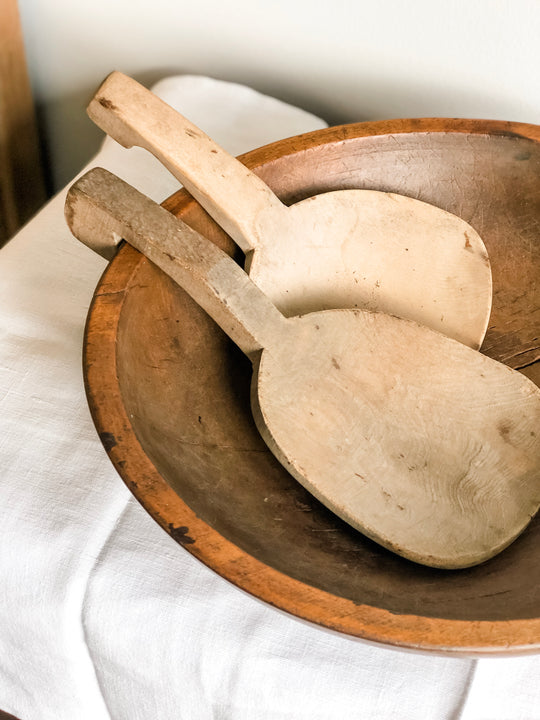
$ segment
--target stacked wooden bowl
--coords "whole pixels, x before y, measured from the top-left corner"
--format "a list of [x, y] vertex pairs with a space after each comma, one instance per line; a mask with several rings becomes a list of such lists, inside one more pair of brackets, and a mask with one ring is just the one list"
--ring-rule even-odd
[[[484, 564], [461, 570], [439, 570], [412, 563], [373, 543], [330, 512], [289, 475], [269, 451], [254, 426], [249, 399], [251, 364], [212, 321], [181, 289], [133, 248], [123, 245], [96, 288], [87, 326], [84, 363], [88, 397], [99, 434], [118, 472], [147, 511], [180, 544], [215, 571], [251, 594], [299, 617], [346, 634], [396, 646], [461, 653], [513, 653], [539, 650], [540, 644], [540, 521], [537, 517], [511, 546]], [[288, 204], [332, 189], [361, 188], [389, 191], [426, 201], [463, 218], [481, 235], [490, 256], [493, 279], [493, 310], [482, 352], [522, 372], [540, 385], [540, 365], [538, 361], [540, 224], [540, 127], [504, 122], [417, 119], [356, 124], [319, 131], [279, 142], [241, 157]], [[232, 255], [236, 247], [186, 191], [180, 191], [163, 205]]]

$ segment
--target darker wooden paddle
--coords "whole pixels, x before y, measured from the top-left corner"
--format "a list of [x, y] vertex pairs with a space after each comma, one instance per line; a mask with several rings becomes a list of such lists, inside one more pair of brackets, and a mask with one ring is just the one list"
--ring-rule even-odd
[[527, 525], [540, 505], [540, 441], [538, 437], [540, 390], [524, 376], [456, 341], [407, 319], [363, 310], [328, 310], [290, 318], [283, 316], [237, 264], [221, 250], [152, 201], [105, 170], [94, 169], [71, 186], [66, 203], [66, 219], [74, 235], [92, 248], [110, 236], [125, 238], [177, 282], [198, 302], [253, 361], [252, 409], [258, 429], [272, 451], [295, 478], [338, 515], [378, 543], [414, 561], [435, 567], [458, 568], [480, 563], [505, 548]]

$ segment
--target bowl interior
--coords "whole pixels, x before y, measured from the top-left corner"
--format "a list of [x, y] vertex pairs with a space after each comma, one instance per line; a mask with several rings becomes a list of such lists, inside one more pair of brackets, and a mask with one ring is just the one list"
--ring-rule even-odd
[[[251, 364], [204, 312], [176, 285], [127, 245], [120, 250], [95, 295], [105, 297], [111, 272], [121, 276], [109, 349], [114, 369], [107, 381], [115, 386], [116, 404], [128, 420], [108, 448], [124, 479], [152, 515], [157, 485], [162, 482], [205, 525], [237, 551], [303, 586], [352, 603], [351, 607], [374, 607], [401, 616], [469, 623], [502, 623], [540, 619], [540, 522], [537, 518], [506, 551], [478, 567], [456, 571], [433, 570], [405, 560], [369, 541], [327, 510], [288, 475], [265, 446], [253, 424], [249, 400]], [[526, 128], [469, 122], [441, 127], [428, 122], [411, 121], [330, 129], [249, 154], [245, 159], [287, 204], [318, 193], [341, 188], [367, 188], [396, 192], [429, 202], [462, 217], [477, 230], [487, 246], [492, 266], [494, 289], [492, 316], [482, 351], [540, 381], [537, 334], [539, 305], [535, 282], [540, 275], [538, 245], [540, 225], [540, 141]], [[232, 254], [236, 251], [231, 241], [185, 192], [168, 199], [166, 206]], [[192, 534], [182, 513], [161, 510], [157, 518], [186, 548], [242, 586], [226, 564], [210, 559], [201, 534]], [[104, 441], [111, 435], [111, 407], [103, 399], [103, 378], [86, 371], [90, 403]], [[146, 485], [125, 439], [134, 435], [155, 478]], [[401, 644], [430, 647], [421, 623]], [[524, 645], [539, 645], [538, 625], [530, 626]], [[104, 309], [96, 299], [89, 321], [89, 338], [92, 331], [92, 317]], [[280, 606], [280, 601], [263, 589], [255, 594]], [[291, 611], [313, 620], [313, 615], [299, 605]], [[490, 645], [485, 639], [467, 641], [469, 647]], [[508, 632], [503, 640], [493, 639], [492, 647], [508, 645]], [[335, 628], [329, 616], [316, 620]], [[384, 627], [375, 638], [386, 641]], [[444, 647], [460, 646], [450, 638]]]

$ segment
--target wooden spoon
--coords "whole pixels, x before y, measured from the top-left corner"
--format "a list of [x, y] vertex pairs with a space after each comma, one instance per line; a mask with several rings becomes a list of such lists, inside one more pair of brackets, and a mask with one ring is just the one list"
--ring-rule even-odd
[[87, 109], [91, 119], [125, 147], [139, 145], [154, 154], [176, 177], [247, 254], [246, 271], [284, 315], [295, 315], [322, 309], [363, 307], [409, 318], [478, 349], [483, 341], [490, 315], [492, 294], [491, 271], [485, 246], [475, 230], [463, 220], [432, 205], [400, 195], [369, 190], [346, 190], [323, 193], [286, 207], [262, 180], [211, 140], [203, 132], [137, 82], [116, 71], [105, 80]]
[[360, 309], [330, 310], [286, 319], [230, 257], [171, 214], [105, 170], [94, 169], [71, 187], [66, 203], [66, 219], [74, 235], [92, 248], [103, 235], [125, 238], [177, 282], [197, 301], [253, 361], [252, 408], [257, 427], [271, 450], [296, 479], [338, 515], [372, 539], [399, 554], [425, 565], [448, 568], [466, 567], [490, 558], [509, 544], [527, 525], [540, 505], [540, 442], [537, 434], [540, 417], [540, 390], [524, 376], [460, 343], [412, 321]]

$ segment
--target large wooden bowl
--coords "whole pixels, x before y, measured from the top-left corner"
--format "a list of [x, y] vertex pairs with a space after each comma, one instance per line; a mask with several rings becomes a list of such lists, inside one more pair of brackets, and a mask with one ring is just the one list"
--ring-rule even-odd
[[[85, 373], [90, 406], [103, 443], [120, 475], [151, 516], [181, 545], [228, 580], [269, 603], [302, 618], [346, 634], [396, 646], [466, 653], [526, 652], [540, 649], [540, 519], [535, 519], [521, 537], [496, 558], [469, 570], [442, 571], [416, 565], [377, 546], [330, 513], [288, 475], [266, 448], [253, 425], [249, 403], [250, 363], [191, 299], [135, 250], [123, 245], [97, 287], [89, 316], [85, 344]], [[464, 218], [481, 234], [490, 253], [494, 284], [493, 314], [482, 352], [524, 371], [538, 383], [538, 292], [540, 237], [540, 127], [500, 122], [423, 119], [349, 125], [311, 133], [253, 151], [242, 158], [288, 203], [329, 190], [357, 187], [397, 192], [435, 204]], [[166, 207], [233, 254], [234, 246], [184, 190], [165, 201]]]

